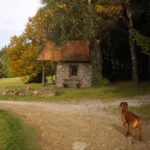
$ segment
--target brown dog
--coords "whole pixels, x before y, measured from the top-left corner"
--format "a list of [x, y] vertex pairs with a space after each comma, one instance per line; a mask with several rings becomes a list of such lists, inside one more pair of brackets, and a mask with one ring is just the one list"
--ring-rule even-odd
[[[122, 106], [122, 118], [123, 128], [126, 136], [129, 132], [129, 129], [131, 125], [132, 140], [132, 144], [134, 143], [135, 129], [138, 128], [138, 138], [140, 142], [142, 140], [141, 135], [141, 122], [138, 116], [129, 111], [128, 110], [128, 103], [126, 102], [121, 102], [120, 105], [121, 108]], [[125, 126], [128, 125], [128, 127]]]

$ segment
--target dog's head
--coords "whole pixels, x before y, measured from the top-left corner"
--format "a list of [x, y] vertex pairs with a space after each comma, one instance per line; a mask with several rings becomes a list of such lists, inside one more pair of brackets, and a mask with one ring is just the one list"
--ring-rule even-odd
[[123, 110], [127, 111], [128, 109], [128, 103], [126, 102], [122, 102], [121, 101], [120, 106], [122, 109]]

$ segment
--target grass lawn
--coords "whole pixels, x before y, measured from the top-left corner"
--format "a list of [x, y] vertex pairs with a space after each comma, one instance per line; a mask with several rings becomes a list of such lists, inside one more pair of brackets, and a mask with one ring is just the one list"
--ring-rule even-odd
[[[137, 96], [146, 95], [150, 95], [150, 82], [146, 83], [142, 83], [136, 86], [134, 85], [130, 82], [122, 82], [114, 84], [111, 84], [107, 86], [103, 86], [95, 88], [78, 88], [80, 89], [72, 88], [56, 88], [55, 86], [49, 85], [43, 86], [40, 84], [23, 84], [20, 79], [21, 78], [8, 78], [6, 79], [0, 79], [0, 100], [13, 100], [32, 101], [77, 101], [82, 100], [99, 99], [107, 101], [108, 100], [114, 100], [124, 98], [131, 98]], [[40, 94], [35, 95], [35, 94], [23, 96], [14, 95], [14, 96], [7, 96], [2, 94], [2, 91], [6, 89], [24, 89], [29, 86], [34, 90], [39, 90]]]
[[15, 88], [23, 86], [23, 83], [19, 77], [15, 77], [17, 78], [4, 78], [0, 79], [0, 89], [3, 89], [8, 87], [12, 88], [10, 87], [14, 88], [15, 86]]
[[36, 150], [38, 149], [37, 146], [35, 139], [35, 133], [33, 133], [33, 129], [31, 129], [26, 125], [19, 119], [15, 117], [11, 114], [5, 111], [1, 110], [0, 111], [0, 150]]
[[31, 85], [32, 87], [37, 89], [42, 87], [42, 85], [40, 84], [24, 84], [21, 79], [20, 77], [16, 77], [12, 78], [4, 78], [0, 79], [0, 90], [7, 89], [5, 88], [12, 89], [10, 88], [15, 89], [26, 88], [26, 87]]
[[96, 88], [78, 89], [58, 89], [56, 92], [55, 97], [63, 98], [65, 99], [69, 98], [80, 99], [80, 98], [85, 99], [94, 99], [109, 100], [113, 100], [123, 98], [131, 98], [136, 96], [147, 95], [145, 94], [150, 94], [150, 84], [144, 83], [140, 85], [136, 86], [130, 83], [120, 83], [118, 84], [112, 84], [108, 86], [105, 86]]

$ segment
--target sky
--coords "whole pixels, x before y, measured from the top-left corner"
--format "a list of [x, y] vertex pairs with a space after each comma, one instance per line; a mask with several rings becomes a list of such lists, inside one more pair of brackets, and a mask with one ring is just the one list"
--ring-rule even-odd
[[11, 37], [14, 35], [19, 35], [23, 32], [28, 21], [29, 17], [31, 17], [35, 15], [39, 7], [41, 6], [40, 1], [41, 0], [0, 0], [0, 49], [6, 45], [8, 45], [10, 41], [10, 37]]

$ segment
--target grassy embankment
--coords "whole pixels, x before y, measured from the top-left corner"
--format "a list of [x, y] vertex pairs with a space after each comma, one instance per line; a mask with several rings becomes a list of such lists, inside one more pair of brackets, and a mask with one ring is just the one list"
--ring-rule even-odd
[[[78, 89], [72, 88], [57, 88], [51, 85], [47, 85], [43, 87], [41, 84], [23, 84], [20, 79], [21, 78], [9, 78], [7, 79], [0, 79], [0, 100], [5, 100], [34, 101], [77, 101], [82, 100], [99, 99], [107, 101], [108, 100], [114, 100], [118, 99], [131, 98], [136, 96], [149, 95], [150, 93], [150, 83], [140, 83], [142, 84], [136, 86], [134, 85], [130, 82], [124, 82], [113, 84], [111, 84], [107, 86], [103, 86], [95, 88], [82, 88]], [[31, 91], [38, 90], [40, 94], [32, 94], [24, 96], [20, 96], [16, 95], [13, 96], [3, 95], [2, 92], [7, 89], [16, 89], [14, 90], [26, 89], [27, 87], [31, 87]]]
[[0, 111], [0, 150], [37, 150], [38, 148], [38, 147], [36, 143], [35, 133], [33, 131], [33, 129], [32, 129], [25, 124], [19, 119], [8, 112], [1, 110]]

